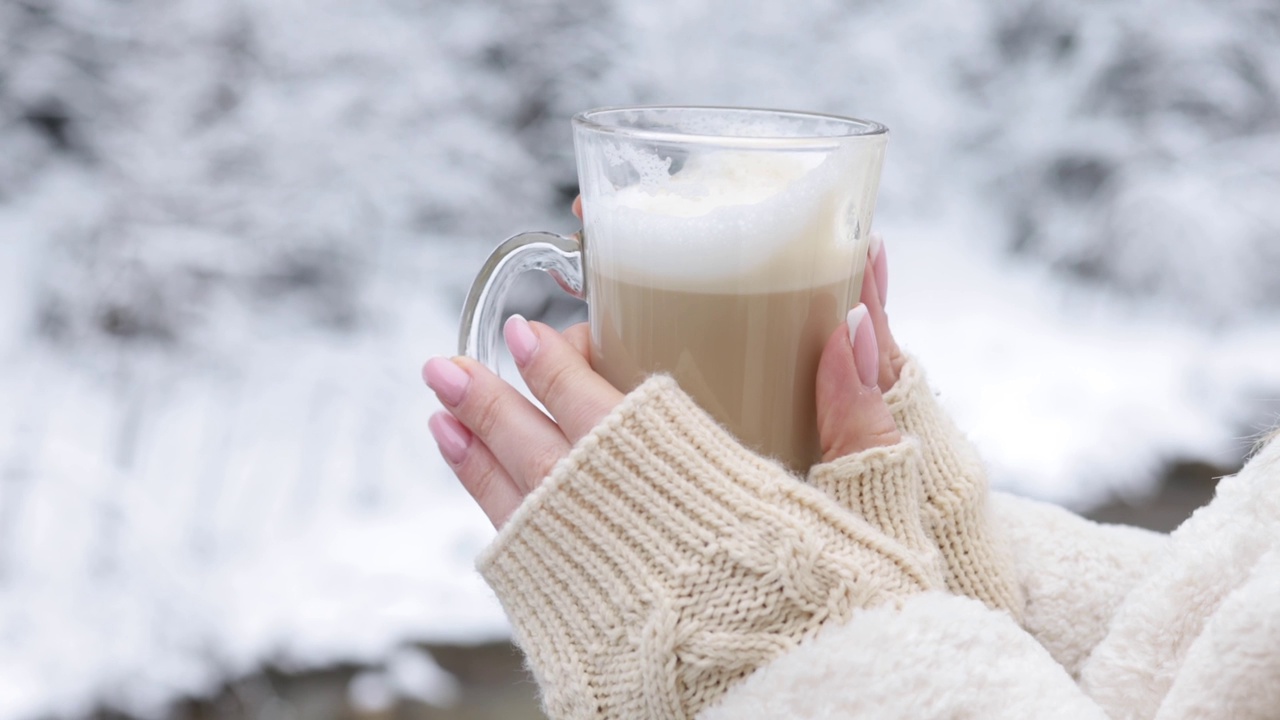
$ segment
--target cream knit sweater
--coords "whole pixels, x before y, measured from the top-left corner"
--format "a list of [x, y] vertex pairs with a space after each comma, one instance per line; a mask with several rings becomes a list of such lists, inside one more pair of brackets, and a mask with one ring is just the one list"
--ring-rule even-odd
[[653, 378], [636, 390], [565, 458], [513, 516], [478, 565], [503, 602], [552, 718], [720, 718], [1111, 717], [1115, 718], [1280, 717], [1280, 609], [1280, 472], [1280, 445], [1274, 443], [1238, 477], [1224, 481], [1222, 496], [1169, 538], [1136, 530], [1095, 525], [1052, 506], [987, 493], [981, 463], [939, 407], [914, 361], [886, 398], [906, 439], [814, 468], [807, 483], [742, 447], [666, 378]]
[[691, 718], [758, 667], [798, 645], [828, 623], [844, 623], [859, 609], [897, 602], [917, 593], [944, 587], [941, 573], [921, 552], [928, 542], [920, 520], [914, 472], [920, 458], [912, 444], [895, 453], [894, 471], [872, 481], [901, 487], [882, 494], [883, 512], [872, 520], [890, 523], [897, 538], [841, 508], [830, 497], [792, 477], [782, 466], [747, 451], [665, 377], [647, 380], [578, 445], [516, 512], [480, 560], [481, 570], [504, 603], [543, 692], [545, 709], [553, 718]]

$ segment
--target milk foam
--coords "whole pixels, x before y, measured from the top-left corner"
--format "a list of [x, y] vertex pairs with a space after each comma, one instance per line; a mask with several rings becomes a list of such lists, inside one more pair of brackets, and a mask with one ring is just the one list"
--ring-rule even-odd
[[586, 198], [588, 255], [595, 272], [657, 287], [733, 292], [776, 292], [835, 281], [854, 272], [859, 199], [848, 192], [858, 166], [839, 150], [818, 152], [709, 151], [693, 155], [675, 172], [670, 172], [671, 160], [650, 155], [642, 158], [617, 158], [636, 170], [639, 181], [608, 194]]

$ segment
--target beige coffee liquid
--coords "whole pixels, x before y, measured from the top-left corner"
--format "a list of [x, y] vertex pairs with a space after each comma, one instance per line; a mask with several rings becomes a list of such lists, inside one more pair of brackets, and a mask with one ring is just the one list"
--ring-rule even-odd
[[[668, 163], [653, 157], [640, 182], [584, 199], [588, 307], [591, 318], [593, 366], [619, 389], [630, 390], [651, 373], [669, 372], [694, 399], [749, 446], [781, 461], [803, 474], [820, 456], [815, 413], [815, 375], [824, 344], [857, 299], [867, 246], [858, 218], [868, 195], [851, 190], [867, 187], [850, 173], [851, 164], [835, 154], [710, 152], [687, 158], [679, 170], [668, 175]], [[608, 186], [603, 178], [589, 185]]]
[[662, 289], [596, 276], [591, 303], [598, 335], [592, 360], [595, 369], [619, 389], [630, 390], [655, 371], [670, 373], [695, 400], [748, 446], [782, 461], [798, 472], [804, 472], [821, 457], [816, 428], [815, 377], [821, 351], [854, 300], [848, 294], [859, 286], [848, 280], [793, 291], [753, 293], [704, 293]]

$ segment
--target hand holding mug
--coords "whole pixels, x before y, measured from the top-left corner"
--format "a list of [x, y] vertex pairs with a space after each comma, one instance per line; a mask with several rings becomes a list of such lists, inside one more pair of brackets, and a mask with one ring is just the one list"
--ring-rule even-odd
[[[491, 521], [499, 528], [579, 439], [592, 429], [622, 400], [622, 394], [591, 368], [588, 325], [578, 324], [561, 333], [544, 324], [513, 316], [504, 326], [505, 340], [527, 385], [552, 416], [548, 416], [482, 364], [466, 357], [430, 359], [423, 369], [423, 377], [447, 409], [433, 416], [428, 425], [446, 461]], [[876, 271], [868, 274], [861, 303], [849, 313], [849, 318], [833, 332], [822, 351], [816, 382], [817, 423], [824, 462], [869, 448], [896, 444], [901, 437], [882, 395], [901, 367], [902, 356], [889, 330], [881, 299], [887, 273], [882, 248], [870, 262]]]

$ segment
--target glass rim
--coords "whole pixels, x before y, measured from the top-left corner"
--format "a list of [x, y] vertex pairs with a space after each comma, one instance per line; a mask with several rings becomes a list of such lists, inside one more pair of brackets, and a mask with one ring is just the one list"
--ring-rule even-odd
[[[820, 112], [738, 106], [690, 105], [633, 105], [595, 108], [574, 114], [572, 121], [575, 128], [622, 138], [694, 145], [712, 145], [745, 148], [814, 148], [829, 149], [843, 142], [860, 139], [882, 139], [888, 135], [888, 128], [880, 122]], [[850, 131], [845, 133], [783, 136], [744, 136], [689, 133], [670, 130], [611, 125], [598, 121], [601, 116], [638, 111], [705, 111], [832, 121], [848, 127]]]

